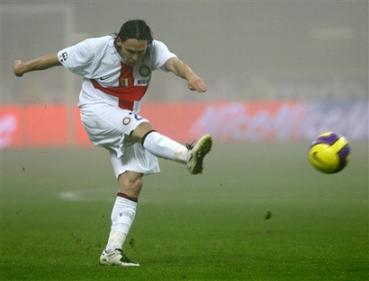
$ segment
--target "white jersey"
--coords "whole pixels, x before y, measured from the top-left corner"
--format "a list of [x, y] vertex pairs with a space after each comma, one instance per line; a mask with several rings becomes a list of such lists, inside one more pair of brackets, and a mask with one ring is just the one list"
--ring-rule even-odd
[[124, 65], [123, 59], [119, 54], [114, 45], [114, 35], [103, 36], [103, 37], [87, 39], [75, 45], [63, 49], [58, 52], [58, 58], [61, 64], [66, 68], [84, 78], [80, 94], [79, 101], [80, 106], [91, 104], [103, 103], [138, 112], [140, 101], [147, 89], [151, 78], [151, 72], [156, 69], [163, 67], [166, 61], [176, 55], [170, 52], [165, 44], [154, 39], [152, 43], [148, 48], [146, 54], [141, 58], [135, 66], [131, 68]]

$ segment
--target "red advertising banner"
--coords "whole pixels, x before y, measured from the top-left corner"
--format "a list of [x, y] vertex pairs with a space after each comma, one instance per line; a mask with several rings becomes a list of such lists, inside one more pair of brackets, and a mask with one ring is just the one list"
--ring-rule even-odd
[[[140, 114], [149, 120], [155, 128], [162, 133], [174, 139], [184, 141], [189, 141], [199, 137], [199, 136], [205, 132], [197, 132], [193, 131], [193, 126], [203, 113], [207, 103], [148, 103], [144, 105]], [[223, 104], [221, 103], [212, 103], [214, 106]]]
[[0, 148], [5, 147], [37, 147], [60, 146], [64, 146], [68, 144], [68, 138], [67, 107], [63, 105], [34, 105], [30, 106], [14, 106], [0, 107]]
[[[312, 139], [319, 133], [323, 131], [333, 131], [341, 133], [352, 140], [368, 140], [368, 101], [316, 103], [289, 101], [255, 101], [253, 102], [215, 102], [193, 103], [145, 103], [140, 114], [149, 120], [158, 131], [178, 141], [189, 142], [194, 140], [205, 133], [211, 133], [217, 142], [252, 141], [293, 141], [301, 139]], [[80, 121], [79, 108], [65, 105], [31, 105], [27, 106], [11, 105], [0, 107], [0, 148], [83, 146], [91, 145]]]
[[18, 106], [8, 106], [6, 107], [0, 107], [0, 149], [11, 146], [12, 147], [18, 147], [22, 146], [23, 142], [23, 131], [21, 126], [23, 119], [23, 108]]

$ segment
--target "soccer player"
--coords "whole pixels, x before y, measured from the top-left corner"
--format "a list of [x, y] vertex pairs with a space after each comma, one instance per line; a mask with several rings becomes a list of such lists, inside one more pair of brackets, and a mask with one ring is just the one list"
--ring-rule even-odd
[[107, 244], [100, 257], [100, 263], [106, 265], [133, 266], [140, 266], [137, 262], [131, 260], [124, 254], [123, 246], [135, 217], [138, 198], [143, 185], [143, 176], [160, 172], [157, 156], [163, 158], [185, 164], [191, 174], [200, 174], [203, 169], [203, 159], [210, 150], [212, 145], [212, 139], [210, 135], [203, 135], [193, 147], [187, 147], [155, 131], [151, 123], [146, 119], [138, 114], [140, 107], [140, 102], [148, 87], [152, 71], [159, 68], [165, 71], [171, 72], [187, 81], [187, 85], [190, 90], [202, 93], [207, 91], [207, 86], [201, 77], [196, 74], [191, 68], [170, 51], [164, 43], [153, 39], [150, 27], [142, 20], [130, 20], [123, 24], [118, 34], [114, 34], [97, 38], [90, 38], [54, 53], [44, 55], [29, 61], [15, 60], [14, 65], [14, 74], [19, 77], [28, 72], [46, 69], [60, 65], [84, 78], [79, 98], [79, 105], [81, 113], [81, 120], [90, 139], [95, 145], [103, 147], [109, 151], [112, 164], [120, 189], [113, 206], [111, 217], [111, 228]]

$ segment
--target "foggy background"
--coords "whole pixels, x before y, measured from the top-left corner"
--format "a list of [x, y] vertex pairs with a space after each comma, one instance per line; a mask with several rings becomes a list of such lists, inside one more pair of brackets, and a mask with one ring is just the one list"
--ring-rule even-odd
[[368, 1], [334, 1], [328, 0], [314, 1], [272, 1], [189, 0], [185, 1], [154, 0], [150, 1], [78, 0], [19, 1], [0, 0], [0, 104], [59, 103], [77, 104], [81, 78], [59, 67], [49, 70], [25, 75], [21, 84], [12, 72], [13, 61], [18, 58], [26, 60], [51, 52], [55, 52], [86, 38], [101, 36], [118, 31], [124, 21], [137, 18], [144, 19], [151, 26], [155, 38], [166, 43], [168, 47], [205, 79], [209, 87], [207, 95], [190, 94], [183, 81], [159, 70], [154, 72], [151, 86], [144, 99], [148, 101], [205, 100], [245, 101], [258, 99], [339, 100], [368, 98]]

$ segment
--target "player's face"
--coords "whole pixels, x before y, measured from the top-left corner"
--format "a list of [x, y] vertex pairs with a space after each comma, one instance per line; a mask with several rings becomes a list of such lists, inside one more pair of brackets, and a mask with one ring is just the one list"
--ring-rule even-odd
[[128, 39], [127, 40], [123, 42], [119, 40], [117, 42], [117, 47], [118, 51], [123, 58], [125, 59], [125, 63], [126, 65], [131, 67], [133, 66], [145, 55], [146, 51], [148, 45], [146, 40]]

